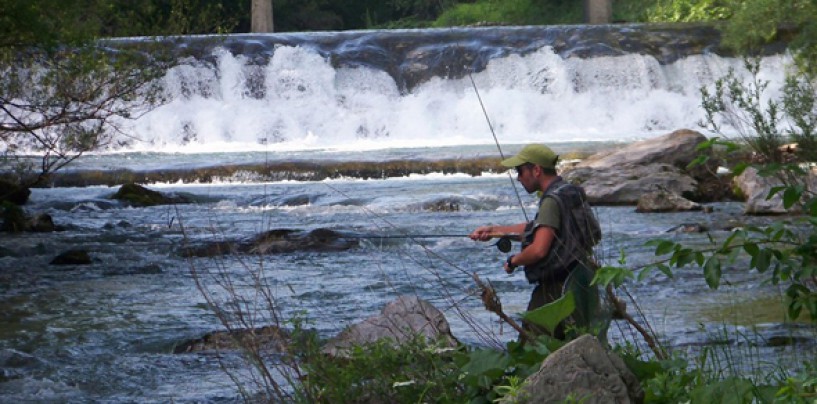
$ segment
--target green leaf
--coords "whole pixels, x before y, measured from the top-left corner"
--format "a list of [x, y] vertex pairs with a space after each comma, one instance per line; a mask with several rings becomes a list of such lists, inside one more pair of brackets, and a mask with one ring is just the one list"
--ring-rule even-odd
[[573, 292], [568, 292], [559, 299], [534, 310], [522, 313], [522, 317], [525, 321], [544, 328], [552, 334], [558, 324], [572, 314], [575, 309], [575, 304]]
[[713, 137], [713, 138], [708, 139], [699, 143], [696, 147], [696, 151], [702, 151], [708, 149], [709, 149], [714, 145], [712, 144], [717, 144], [717, 137]]
[[802, 189], [799, 187], [786, 187], [783, 193], [784, 208], [788, 210], [796, 203], [801, 200], [802, 194]]
[[772, 255], [770, 250], [766, 249], [763, 249], [758, 252], [758, 254], [754, 256], [752, 260], [752, 265], [759, 270], [758, 271], [762, 273], [768, 270], [771, 263], [771, 259]]
[[600, 285], [604, 287], [611, 283], [616, 287], [620, 286], [628, 279], [634, 278], [633, 271], [627, 268], [621, 267], [604, 266], [596, 270], [595, 275], [590, 285]]
[[500, 377], [504, 374], [505, 369], [509, 364], [509, 358], [504, 352], [488, 349], [474, 350], [469, 355], [469, 361], [462, 369], [463, 372], [475, 377], [486, 376], [491, 379], [496, 379]]
[[705, 163], [709, 160], [709, 156], [703, 155], [698, 155], [695, 159], [690, 162], [686, 167], [688, 170], [704, 164]]
[[736, 404], [751, 403], [753, 398], [753, 392], [754, 386], [750, 380], [731, 377], [726, 379], [706, 384], [696, 388], [690, 392], [691, 403], [709, 403]]
[[698, 266], [700, 266], [704, 264], [705, 260], [704, 254], [700, 252], [695, 252], [694, 257], [695, 257], [695, 261]]
[[662, 264], [657, 264], [655, 267], [660, 271], [665, 274], [668, 278], [672, 279], [674, 277], [671, 269], [669, 266]]
[[655, 255], [658, 256], [665, 255], [671, 253], [676, 247], [676, 243], [669, 240], [660, 239], [658, 240], [652, 240], [646, 243], [648, 245], [652, 245], [656, 246]]
[[775, 195], [786, 189], [786, 187], [784, 186], [776, 186], [771, 188], [765, 199], [768, 200], [772, 199]]
[[676, 252], [673, 256], [670, 261], [672, 263], [677, 267], [680, 268], [690, 264], [695, 261], [695, 253], [690, 249], [681, 249]]
[[754, 257], [758, 255], [760, 249], [759, 248], [755, 243], [747, 242], [743, 247], [746, 252], [751, 256]]
[[748, 163], [742, 162], [735, 165], [732, 170], [734, 176], [738, 176], [742, 174], [750, 165]]
[[708, 286], [712, 289], [717, 289], [719, 285], [722, 274], [721, 267], [721, 263], [719, 258], [713, 256], [709, 258], [706, 262], [703, 267], [704, 277]]
[[817, 217], [817, 197], [813, 197], [807, 202], [806, 207], [807, 207], [806, 211], [810, 214], [809, 215], [813, 217]]
[[646, 380], [652, 378], [657, 374], [663, 370], [661, 363], [654, 361], [644, 361], [633, 355], [629, 354], [620, 355], [627, 367], [629, 369], [641, 380]]

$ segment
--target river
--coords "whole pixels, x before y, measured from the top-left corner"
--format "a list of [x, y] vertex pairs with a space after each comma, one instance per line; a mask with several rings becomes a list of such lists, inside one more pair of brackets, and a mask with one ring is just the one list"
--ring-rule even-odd
[[[333, 336], [345, 326], [377, 313], [388, 302], [401, 294], [416, 294], [443, 309], [458, 339], [470, 345], [502, 344], [517, 335], [480, 307], [469, 272], [493, 283], [508, 314], [523, 311], [531, 288], [520, 273], [508, 277], [500, 268], [506, 256], [491, 246], [461, 237], [405, 239], [365, 239], [349, 250], [185, 259], [180, 252], [186, 244], [225, 239], [245, 239], [266, 230], [331, 228], [373, 235], [464, 235], [480, 224], [524, 221], [524, 216], [507, 173], [486, 172], [479, 176], [437, 173], [377, 179], [338, 178], [315, 181], [269, 181], [253, 176], [223, 178], [210, 182], [144, 184], [160, 192], [194, 194], [197, 203], [143, 208], [128, 207], [109, 199], [118, 186], [34, 188], [26, 211], [50, 213], [62, 232], [0, 235], [0, 402], [231, 402], [240, 399], [235, 384], [226, 377], [214, 353], [172, 354], [175, 345], [222, 328], [194, 283], [190, 270], [225, 272], [252, 301], [251, 273], [260, 273], [278, 300], [282, 316], [304, 315], [323, 337]], [[119, 148], [81, 158], [71, 169], [100, 171], [206, 167], [212, 165], [297, 161], [367, 161], [371, 164], [394, 159], [467, 159], [499, 155], [477, 96], [481, 97], [499, 142], [509, 154], [528, 141], [547, 142], [562, 154], [579, 149], [600, 149], [686, 127], [694, 128], [701, 117], [697, 90], [741, 62], [712, 54], [692, 54], [670, 60], [639, 54], [573, 57], [544, 42], [540, 47], [519, 53], [499, 52], [471, 76], [432, 77], [409, 86], [370, 66], [337, 65], [332, 58], [307, 46], [274, 45], [260, 68], [249, 55], [214, 49], [207, 62], [178, 67], [165, 78], [171, 102], [130, 123], [134, 141]], [[727, 305], [775, 296], [776, 288], [759, 283], [759, 276], [737, 265], [723, 270], [729, 284], [714, 292], [707, 289], [698, 269], [681, 270], [671, 279], [657, 273], [627, 287], [646, 317], [667, 347], [695, 352], [703, 346], [724, 346], [784, 361], [814, 347], [814, 331], [767, 316], [748, 323], [714, 315]], [[632, 207], [595, 207], [605, 235], [596, 255], [613, 264], [625, 250], [629, 264], [639, 265], [654, 259], [646, 241], [662, 237], [706, 243], [706, 235], [667, 232], [681, 223], [704, 223], [719, 238], [728, 224], [762, 223], [770, 218], [743, 216], [741, 202], [713, 203], [713, 213], [636, 214]], [[56, 254], [72, 248], [88, 249], [93, 263], [81, 266], [48, 265]], [[779, 86], [784, 56], [769, 56], [763, 74]], [[796, 346], [773, 347], [763, 341], [778, 335], [803, 335]], [[614, 341], [634, 340], [626, 325], [615, 323], [610, 333]], [[533, 212], [535, 197], [522, 195], [526, 211]], [[229, 355], [227, 361], [238, 368], [247, 365]]]

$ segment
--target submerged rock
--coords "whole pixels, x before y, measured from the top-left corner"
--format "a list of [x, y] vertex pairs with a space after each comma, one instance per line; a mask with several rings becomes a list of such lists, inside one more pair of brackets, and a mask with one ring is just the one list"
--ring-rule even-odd
[[11, 380], [25, 377], [35, 371], [40, 370], [46, 367], [46, 363], [35, 356], [28, 353], [13, 349], [4, 349], [0, 351], [0, 382], [6, 382]]
[[149, 206], [186, 203], [192, 203], [191, 199], [182, 195], [169, 195], [155, 191], [134, 183], [125, 183], [111, 198], [124, 201], [134, 206], [144, 207]]
[[709, 227], [698, 223], [682, 223], [671, 228], [666, 231], [668, 233], [701, 233], [709, 231]]
[[50, 263], [50, 265], [86, 265], [91, 264], [92, 260], [89, 254], [86, 250], [78, 249], [73, 249], [64, 252], [55, 257]]
[[288, 333], [276, 326], [265, 326], [263, 327], [248, 329], [241, 329], [226, 331], [217, 331], [209, 333], [200, 338], [188, 340], [174, 346], [173, 351], [174, 354], [211, 351], [232, 350], [238, 350], [242, 348], [265, 349], [281, 350], [284, 344], [289, 337]]
[[49, 214], [42, 213], [32, 217], [27, 220], [26, 227], [26, 231], [37, 232], [51, 232], [57, 230], [52, 218]]
[[344, 251], [359, 245], [359, 240], [353, 237], [346, 237], [340, 233], [330, 229], [319, 228], [309, 231], [290, 229], [274, 229], [259, 234], [248, 241], [237, 240], [233, 241], [228, 240], [213, 242], [202, 245], [188, 247], [182, 250], [182, 255], [189, 257], [211, 257], [229, 254], [277, 254], [299, 252], [323, 252]]
[[670, 212], [685, 211], [702, 210], [701, 205], [691, 201], [676, 194], [661, 190], [648, 193], [641, 196], [638, 200], [636, 212], [643, 213], [653, 213]]
[[358, 245], [357, 241], [345, 238], [338, 232], [328, 229], [319, 228], [307, 232], [289, 229], [275, 229], [261, 234], [251, 241], [239, 247], [239, 251], [256, 254], [285, 253], [299, 251], [312, 251], [316, 252], [337, 251], [343, 251]]
[[37, 214], [30, 218], [23, 209], [17, 206], [8, 206], [2, 207], [2, 213], [0, 213], [0, 219], [2, 219], [2, 226], [0, 226], [0, 230], [13, 233], [20, 232], [51, 232], [64, 229], [56, 227], [50, 214], [43, 213]]

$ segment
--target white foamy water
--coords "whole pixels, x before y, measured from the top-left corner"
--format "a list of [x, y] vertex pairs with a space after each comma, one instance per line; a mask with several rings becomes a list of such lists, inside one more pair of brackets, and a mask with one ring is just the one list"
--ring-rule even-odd
[[[700, 92], [735, 67], [749, 81], [741, 60], [710, 55], [693, 55], [662, 66], [654, 57], [634, 54], [591, 58], [562, 58], [548, 46], [525, 56], [514, 55], [492, 60], [483, 72], [462, 79], [435, 78], [403, 94], [389, 74], [367, 67], [333, 69], [330, 61], [312, 50], [300, 47], [279, 46], [265, 67], [249, 63], [247, 57], [216, 48], [216, 67], [185, 65], [172, 69], [164, 79], [169, 102], [132, 123], [131, 131], [138, 139], [126, 151], [201, 153], [207, 152], [324, 150], [337, 151], [492, 144], [494, 140], [479, 101], [479, 96], [501, 143], [600, 141], [628, 141], [660, 135], [681, 128], [698, 129], [703, 116]], [[760, 78], [770, 82], [768, 96], [778, 95], [788, 57], [773, 56], [763, 59]]]

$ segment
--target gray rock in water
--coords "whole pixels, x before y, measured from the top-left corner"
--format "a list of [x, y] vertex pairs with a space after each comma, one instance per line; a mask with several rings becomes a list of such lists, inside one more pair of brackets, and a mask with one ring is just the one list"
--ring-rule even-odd
[[50, 263], [52, 265], [86, 265], [91, 264], [92, 260], [89, 254], [86, 250], [80, 249], [71, 249], [60, 254], [53, 259]]
[[275, 229], [259, 234], [251, 241], [240, 246], [240, 251], [255, 254], [271, 254], [304, 251], [326, 252], [331, 251], [343, 251], [358, 245], [358, 241], [345, 238], [339, 233], [333, 230], [320, 228], [309, 231], [286, 229]]
[[658, 190], [664, 190], [684, 196], [694, 197], [697, 190], [697, 182], [690, 176], [683, 173], [679, 168], [666, 164], [651, 164], [644, 166], [637, 166], [615, 167], [600, 169], [581, 167], [572, 170], [564, 175], [568, 181], [581, 184], [584, 188], [589, 202], [594, 205], [636, 205], [640, 197], [644, 194]]
[[239, 350], [243, 348], [252, 347], [256, 349], [262, 348], [266, 350], [281, 351], [290, 337], [289, 333], [275, 326], [265, 326], [263, 327], [248, 329], [237, 329], [229, 331], [217, 331], [209, 333], [200, 338], [188, 340], [174, 346], [173, 353], [177, 354], [199, 352], [233, 350]]
[[584, 160], [578, 164], [579, 167], [602, 168], [612, 168], [635, 165], [641, 166], [653, 164], [668, 164], [684, 170], [702, 152], [697, 150], [697, 146], [708, 139], [704, 135], [698, 132], [686, 129], [680, 129], [663, 136], [648, 139], [630, 144], [621, 148], [598, 153]]
[[643, 213], [675, 212], [680, 211], [684, 211], [701, 210], [702, 208], [700, 204], [691, 201], [681, 196], [667, 191], [659, 190], [642, 195], [638, 200], [636, 212]]
[[663, 136], [642, 141], [611, 151], [601, 152], [586, 159], [563, 173], [564, 177], [569, 181], [580, 184], [584, 187], [590, 203], [600, 205], [636, 205], [641, 195], [658, 190], [665, 190], [693, 200], [702, 199], [698, 181], [713, 177], [714, 167], [700, 167], [688, 172], [686, 168], [701, 152], [697, 150], [697, 145], [706, 140], [705, 136], [697, 132], [682, 129]]
[[410, 341], [417, 336], [423, 336], [429, 341], [437, 342], [450, 347], [457, 346], [458, 342], [451, 333], [449, 324], [442, 312], [428, 302], [420, 299], [415, 296], [402, 296], [385, 306], [380, 315], [371, 317], [349, 327], [325, 344], [322, 351], [327, 354], [334, 357], [343, 357], [348, 349], [357, 346], [373, 343], [383, 339], [390, 339], [396, 346]]
[[56, 230], [56, 227], [51, 216], [46, 213], [42, 213], [32, 217], [27, 220], [26, 226], [26, 230], [33, 232], [52, 232]]
[[[745, 214], [756, 215], [770, 215], [777, 214], [798, 213], [802, 211], [801, 207], [796, 203], [789, 210], [785, 209], [782, 193], [778, 193], [771, 198], [767, 199], [769, 193], [773, 187], [781, 186], [782, 182], [775, 177], [761, 177], [755, 168], [749, 167], [743, 171], [740, 175], [734, 178], [734, 183], [744, 196], [746, 201], [745, 210]], [[812, 190], [817, 189], [817, 168], [812, 168], [809, 175], [803, 180], [807, 183], [808, 189]]]
[[127, 183], [122, 185], [118, 191], [111, 198], [124, 201], [133, 206], [143, 207], [159, 205], [191, 203], [191, 198], [183, 195], [177, 195], [167, 194], [151, 190], [143, 186], [133, 183]]
[[242, 241], [227, 240], [208, 243], [201, 245], [187, 246], [181, 250], [181, 255], [188, 257], [211, 257], [237, 253], [252, 254], [277, 254], [299, 252], [332, 252], [348, 250], [359, 245], [359, 239], [344, 237], [341, 233], [329, 229], [319, 228], [308, 231], [295, 229], [275, 229], [263, 232], [257, 235], [250, 240]]
[[562, 403], [571, 396], [575, 401], [588, 404], [595, 403], [638, 403], [643, 401], [644, 393], [637, 378], [626, 366], [621, 358], [606, 350], [596, 338], [588, 334], [569, 343], [546, 358], [538, 372], [530, 376], [524, 383], [518, 403]]

